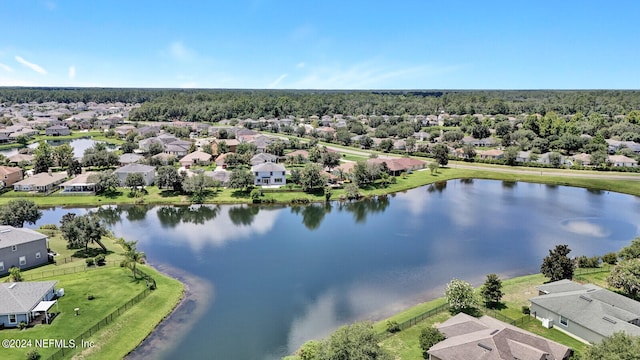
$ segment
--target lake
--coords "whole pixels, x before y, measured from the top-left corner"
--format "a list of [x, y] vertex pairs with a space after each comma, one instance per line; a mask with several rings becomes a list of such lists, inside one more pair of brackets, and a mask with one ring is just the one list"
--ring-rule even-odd
[[[73, 147], [74, 151], [74, 157], [81, 158], [84, 154], [85, 150], [94, 146], [96, 142], [95, 140], [87, 138], [78, 138], [80, 139], [64, 140], [44, 140], [48, 143], [53, 147], [61, 145], [67, 143]], [[17, 148], [12, 148], [10, 149], [6, 149], [0, 150], [0, 154], [1, 154], [7, 157], [17, 154], [19, 149]], [[33, 143], [28, 145], [28, 147], [33, 149], [37, 148], [39, 143]], [[106, 143], [107, 148], [112, 150], [116, 148], [116, 145]]]
[[[483, 180], [457, 180], [416, 189], [384, 198], [347, 203], [318, 204], [298, 207], [268, 207], [228, 205], [183, 207], [172, 206], [103, 208], [99, 211], [116, 235], [139, 241], [139, 249], [146, 252], [149, 263], [160, 266], [169, 265], [196, 278], [212, 294], [190, 304], [191, 308], [181, 320], [170, 320], [167, 325], [171, 340], [159, 348], [143, 345], [131, 358], [258, 359], [277, 359], [294, 351], [306, 340], [325, 336], [340, 325], [362, 319], [378, 319], [422, 301], [442, 296], [444, 287], [452, 278], [460, 278], [479, 286], [487, 273], [498, 273], [502, 278], [538, 272], [542, 260], [556, 244], [568, 244], [572, 251], [570, 256], [592, 256], [618, 250], [640, 233], [637, 222], [640, 211], [640, 198], [611, 192], [593, 191], [577, 188]], [[68, 211], [84, 213], [87, 209], [59, 209], [47, 210], [39, 224], [55, 223]], [[188, 322], [188, 326], [180, 327], [180, 322]]]

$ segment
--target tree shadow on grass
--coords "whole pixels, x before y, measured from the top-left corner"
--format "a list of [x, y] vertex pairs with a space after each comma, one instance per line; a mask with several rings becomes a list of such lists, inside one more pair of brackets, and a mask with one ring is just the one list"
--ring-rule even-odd
[[170, 197], [174, 197], [184, 195], [182, 192], [173, 190], [166, 189], [159, 191], [159, 195], [164, 198]]
[[103, 193], [103, 196], [106, 198], [110, 199], [114, 199], [118, 198], [123, 195], [123, 192], [121, 191], [113, 191], [111, 192]]
[[243, 198], [248, 199], [249, 197], [250, 192], [242, 190], [236, 190], [232, 192], [231, 197], [236, 198]]
[[113, 251], [109, 250], [108, 249], [106, 253], [100, 248], [90, 248], [86, 249], [82, 249], [78, 250], [72, 254], [72, 257], [81, 258], [92, 258], [100, 254], [106, 255], [113, 254]]

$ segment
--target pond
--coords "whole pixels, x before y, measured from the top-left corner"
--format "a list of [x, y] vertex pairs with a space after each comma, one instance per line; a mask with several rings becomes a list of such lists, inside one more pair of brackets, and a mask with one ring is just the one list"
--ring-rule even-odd
[[[325, 336], [340, 325], [362, 319], [379, 319], [416, 303], [441, 296], [445, 285], [453, 278], [460, 278], [479, 286], [488, 272], [507, 277], [538, 272], [543, 257], [557, 244], [569, 244], [572, 256], [592, 256], [618, 250], [639, 234], [637, 223], [640, 206], [639, 198], [621, 194], [566, 187], [482, 180], [456, 180], [416, 189], [384, 198], [347, 203], [318, 204], [298, 207], [209, 206], [191, 207], [124, 207], [104, 208], [99, 211], [117, 236], [139, 240], [139, 249], [147, 253], [149, 263], [161, 266], [167, 265], [196, 277], [201, 284], [211, 289], [211, 295], [194, 301], [184, 317], [167, 323], [172, 340], [162, 347], [142, 345], [131, 358], [277, 359], [294, 351], [306, 340]], [[86, 209], [58, 209], [46, 211], [40, 223], [55, 223], [68, 211], [83, 213]], [[188, 321], [188, 326], [181, 328], [180, 321]]]
[[[93, 147], [97, 141], [89, 138], [78, 138], [80, 139], [62, 140], [44, 140], [49, 144], [54, 147], [67, 143], [73, 147], [74, 151], [74, 157], [80, 158], [84, 155], [84, 151], [89, 148]], [[14, 155], [18, 153], [18, 148], [13, 148], [11, 149], [6, 149], [0, 150], [0, 154], [1, 154], [7, 157]], [[39, 143], [33, 143], [28, 145], [28, 147], [33, 149], [37, 148]], [[106, 143], [107, 148], [112, 150], [116, 148], [116, 145]]]

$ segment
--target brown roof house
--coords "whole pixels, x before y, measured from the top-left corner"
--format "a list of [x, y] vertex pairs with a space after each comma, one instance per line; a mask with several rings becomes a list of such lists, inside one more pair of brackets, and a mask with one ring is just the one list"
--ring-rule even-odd
[[425, 168], [426, 162], [421, 160], [410, 158], [374, 158], [366, 160], [369, 163], [378, 163], [376, 164], [386, 163], [387, 166], [391, 175], [396, 176], [400, 175], [403, 172], [413, 171]]
[[0, 188], [8, 187], [13, 186], [13, 184], [23, 179], [23, 172], [21, 168], [17, 167], [0, 166]]
[[193, 165], [207, 165], [211, 163], [212, 155], [202, 151], [195, 151], [186, 155], [179, 161], [181, 166], [188, 168]]
[[539, 360], [563, 360], [568, 359], [573, 355], [573, 351], [568, 347], [492, 318], [485, 315], [478, 319], [464, 313], [460, 313], [437, 326], [438, 330], [445, 335], [446, 339], [432, 346], [428, 351], [430, 360], [462, 360], [471, 359], [494, 360], [532, 359]]
[[479, 151], [476, 153], [479, 155], [480, 159], [483, 159], [496, 160], [504, 158], [504, 152], [503, 150], [495, 149], [489, 149], [491, 150]]
[[50, 172], [48, 173], [39, 173], [18, 182], [14, 183], [14, 191], [23, 191], [45, 193], [49, 193], [57, 190], [59, 184], [61, 184], [67, 177], [67, 172]]

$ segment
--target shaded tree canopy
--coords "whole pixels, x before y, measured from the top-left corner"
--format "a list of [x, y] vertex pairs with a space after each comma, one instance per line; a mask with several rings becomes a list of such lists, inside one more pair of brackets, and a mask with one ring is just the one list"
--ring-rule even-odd
[[24, 224], [26, 222], [30, 224], [34, 224], [42, 217], [42, 213], [33, 201], [24, 199], [19, 199], [15, 200], [11, 200], [5, 205], [0, 208], [0, 224], [21, 228]]
[[564, 279], [572, 279], [575, 265], [573, 261], [567, 256], [571, 251], [567, 245], [556, 245], [555, 249], [549, 251], [549, 255], [543, 259], [543, 262], [541, 266], [541, 273], [548, 277], [553, 281], [556, 281]]

